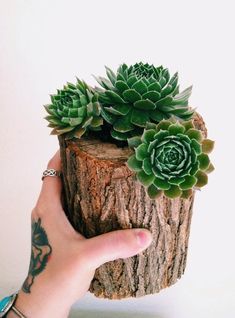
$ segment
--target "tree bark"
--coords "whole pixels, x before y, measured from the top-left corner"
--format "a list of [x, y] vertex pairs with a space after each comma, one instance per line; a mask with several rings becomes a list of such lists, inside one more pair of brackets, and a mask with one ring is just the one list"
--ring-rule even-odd
[[[181, 277], [185, 270], [192, 213], [195, 191], [189, 199], [169, 199], [163, 195], [153, 201], [149, 198], [144, 187], [137, 180], [134, 173], [125, 164], [128, 158], [134, 151], [127, 147], [119, 148], [113, 143], [102, 142], [98, 139], [83, 138], [74, 140], [64, 140], [62, 134], [59, 138], [62, 164], [63, 200], [64, 208], [68, 218], [74, 228], [88, 238], [117, 229], [136, 228], [147, 228], [152, 232], [153, 241], [149, 248], [137, 255], [126, 259], [120, 259], [106, 263], [98, 268], [91, 283], [89, 291], [102, 298], [117, 299], [129, 297], [139, 297], [144, 295], [158, 293], [161, 289], [171, 286]], [[202, 131], [205, 138], [207, 133], [202, 117], [197, 113], [194, 117], [194, 124]]]

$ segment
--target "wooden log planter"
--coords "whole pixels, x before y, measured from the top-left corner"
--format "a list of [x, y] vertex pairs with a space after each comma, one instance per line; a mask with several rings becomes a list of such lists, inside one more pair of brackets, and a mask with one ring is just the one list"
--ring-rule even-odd
[[[125, 259], [120, 259], [106, 263], [98, 268], [91, 283], [89, 291], [99, 298], [119, 299], [129, 297], [139, 297], [149, 294], [157, 293], [162, 289], [173, 285], [183, 275], [186, 265], [190, 228], [195, 191], [192, 196], [187, 199], [169, 199], [163, 195], [153, 200], [149, 198], [143, 185], [139, 183], [132, 171], [125, 164], [128, 158], [134, 151], [127, 147], [118, 147], [113, 143], [103, 142], [99, 139], [89, 138], [66, 140], [60, 134], [59, 139], [62, 163], [63, 201], [66, 214], [74, 228], [88, 238], [114, 230], [140, 227], [149, 229], [153, 236], [153, 242], [146, 250], [135, 256]], [[207, 133], [203, 119], [199, 114], [195, 114], [193, 119], [195, 127], [201, 130], [205, 138]]]

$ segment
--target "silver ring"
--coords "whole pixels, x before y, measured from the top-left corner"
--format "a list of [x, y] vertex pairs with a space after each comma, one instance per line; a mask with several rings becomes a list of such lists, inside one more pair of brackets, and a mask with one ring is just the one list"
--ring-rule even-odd
[[55, 177], [60, 177], [62, 173], [61, 172], [61, 171], [56, 170], [52, 168], [51, 169], [47, 169], [43, 172], [42, 179], [43, 180], [46, 176]]

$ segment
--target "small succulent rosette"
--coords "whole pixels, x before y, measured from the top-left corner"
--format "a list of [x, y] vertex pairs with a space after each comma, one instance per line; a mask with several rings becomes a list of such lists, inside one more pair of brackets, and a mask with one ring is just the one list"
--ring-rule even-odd
[[212, 150], [214, 145], [214, 141], [203, 138], [201, 131], [195, 128], [192, 121], [186, 121], [180, 122], [173, 119], [169, 120], [162, 120], [159, 124], [147, 123], [146, 127], [142, 135], [128, 138], [128, 143], [129, 147], [134, 148], [135, 153], [128, 158], [127, 165], [132, 171], [136, 172], [136, 176], [140, 183], [144, 185], [150, 198], [155, 199], [163, 193], [167, 197], [172, 199], [178, 197], [185, 198], [189, 198], [192, 194], [193, 189], [197, 189], [206, 185], [208, 181], [207, 174], [214, 169], [208, 155]]
[[65, 139], [80, 138], [85, 132], [90, 130], [97, 131], [101, 130], [101, 126], [103, 123], [103, 119], [100, 115], [101, 109], [100, 103], [98, 101], [98, 96], [91, 87], [87, 85], [84, 81], [77, 79], [77, 84], [67, 83], [62, 90], [57, 90], [57, 94], [51, 95], [51, 104], [43, 106], [49, 115], [44, 118], [49, 122], [48, 127], [53, 128], [50, 135], [57, 135], [66, 134]]

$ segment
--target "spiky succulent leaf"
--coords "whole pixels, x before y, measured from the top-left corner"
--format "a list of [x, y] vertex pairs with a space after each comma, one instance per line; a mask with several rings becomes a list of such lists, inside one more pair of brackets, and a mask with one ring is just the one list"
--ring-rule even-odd
[[[157, 123], [164, 119], [167, 119], [173, 116], [184, 120], [189, 120], [195, 111], [188, 108], [188, 100], [191, 94], [192, 86], [179, 93], [178, 76], [177, 72], [171, 77], [168, 70], [162, 66], [156, 67], [147, 63], [140, 62], [130, 66], [123, 64], [118, 67], [116, 74], [106, 66], [106, 73], [108, 78], [100, 77], [95, 77], [98, 83], [103, 87], [103, 91], [99, 88], [96, 89], [103, 107], [102, 114], [103, 118], [113, 125], [111, 132], [113, 138], [125, 140], [130, 137], [130, 131], [134, 131], [136, 127], [143, 129], [146, 128], [148, 122], [153, 122]], [[110, 113], [112, 116], [110, 120]]]
[[208, 154], [213, 150], [214, 146], [214, 141], [208, 139], [204, 139], [202, 143], [202, 151], [207, 154]]
[[83, 81], [77, 79], [77, 84], [67, 83], [62, 90], [57, 90], [57, 94], [51, 95], [51, 104], [44, 106], [49, 115], [49, 116], [44, 117], [49, 123], [49, 127], [53, 128], [51, 134], [59, 135], [66, 134], [65, 138], [70, 139], [74, 137], [79, 138], [88, 130], [99, 131], [103, 123], [103, 119], [101, 115], [101, 108], [97, 92], [89, 86]]
[[208, 139], [203, 139], [202, 133], [193, 126], [193, 121], [181, 123], [171, 118], [171, 120], [165, 120], [154, 126], [149, 125], [149, 128], [145, 128], [141, 136], [138, 136], [128, 139], [129, 145], [133, 147], [135, 152], [127, 162], [127, 166], [132, 170], [136, 172], [137, 179], [146, 187], [150, 198], [156, 198], [163, 192], [168, 197], [172, 199], [178, 197], [185, 198], [189, 198], [192, 193], [193, 189], [204, 186], [207, 182], [207, 174], [214, 168], [210, 161], [208, 154], [212, 147], [212, 141]]

